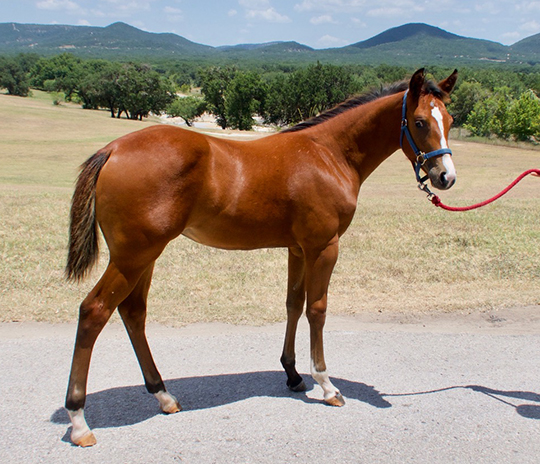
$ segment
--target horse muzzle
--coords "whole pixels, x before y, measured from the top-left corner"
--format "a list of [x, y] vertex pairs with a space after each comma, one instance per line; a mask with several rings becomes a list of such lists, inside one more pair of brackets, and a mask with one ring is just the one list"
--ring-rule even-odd
[[447, 190], [451, 188], [454, 184], [456, 180], [456, 175], [455, 170], [451, 170], [441, 169], [439, 167], [435, 167], [430, 169], [428, 173], [429, 178], [433, 187], [442, 190]]

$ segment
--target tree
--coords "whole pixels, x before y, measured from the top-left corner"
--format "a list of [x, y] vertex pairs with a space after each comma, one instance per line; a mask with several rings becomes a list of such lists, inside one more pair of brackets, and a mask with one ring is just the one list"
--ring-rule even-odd
[[21, 96], [25, 97], [28, 96], [30, 89], [27, 74], [19, 61], [16, 58], [0, 57], [0, 88], [6, 88], [9, 95]]
[[117, 94], [113, 89], [118, 73], [119, 66], [103, 60], [90, 60], [82, 64], [83, 72], [76, 91], [84, 109], [97, 109], [103, 107], [109, 108], [114, 118], [116, 106], [113, 104], [111, 108], [110, 102], [117, 101], [117, 96], [111, 99], [109, 93]]
[[492, 134], [490, 122], [491, 114], [491, 110], [489, 107], [487, 99], [479, 101], [475, 104], [473, 110], [468, 114], [464, 128], [470, 131], [473, 136], [488, 137]]
[[478, 102], [487, 98], [489, 93], [479, 82], [464, 82], [456, 89], [452, 95], [452, 102], [448, 109], [454, 118], [454, 124], [457, 126], [462, 126], [466, 123], [468, 115], [472, 112], [475, 106]]
[[201, 72], [200, 71], [201, 87], [201, 91], [208, 105], [208, 109], [215, 115], [217, 124], [223, 129], [229, 127], [225, 102], [225, 92], [230, 82], [238, 72], [236, 68], [226, 67], [227, 68], [217, 67], [213, 67]]
[[517, 140], [526, 141], [533, 137], [540, 138], [540, 100], [532, 90], [523, 92], [519, 98], [513, 102], [512, 106], [509, 112], [509, 120], [510, 130], [512, 134]]
[[264, 119], [267, 124], [273, 124], [279, 126], [286, 126], [292, 119], [291, 112], [291, 108], [289, 104], [290, 97], [286, 95], [287, 83], [288, 81], [285, 75], [279, 74], [272, 79], [267, 88], [267, 93], [264, 112]]
[[124, 111], [129, 119], [137, 119], [141, 120], [152, 112], [156, 114], [163, 112], [175, 97], [171, 84], [148, 66], [134, 63], [129, 63], [122, 66], [116, 81], [118, 93], [118, 118]]
[[321, 112], [334, 106], [348, 98], [353, 92], [355, 85], [351, 72], [341, 67], [318, 63], [296, 71], [285, 78], [279, 77], [270, 83], [265, 114], [265, 120], [270, 123], [282, 125], [293, 124], [317, 115]]
[[39, 89], [45, 90], [45, 83], [50, 80], [49, 87], [55, 90], [64, 92], [67, 101], [71, 100], [72, 96], [76, 94], [76, 90], [84, 72], [81, 59], [74, 56], [68, 53], [64, 53], [50, 58], [43, 58], [38, 61], [34, 67], [33, 72], [32, 85]]
[[214, 67], [200, 73], [202, 86], [201, 90], [208, 105], [208, 109], [215, 115], [217, 124], [224, 129], [228, 127], [243, 130], [250, 130], [254, 124], [253, 115], [257, 113], [262, 114], [266, 92], [266, 86], [258, 73], [246, 71], [240, 71], [233, 67]]
[[195, 118], [201, 116], [206, 110], [207, 105], [204, 99], [192, 96], [188, 96], [186, 97], [176, 98], [168, 107], [166, 111], [169, 116], [174, 117], [179, 117], [183, 119], [188, 127], [191, 127]]
[[500, 87], [495, 89], [495, 93], [491, 98], [492, 101], [490, 102], [493, 112], [490, 124], [492, 132], [497, 136], [504, 139], [508, 139], [511, 135], [509, 113], [512, 102], [512, 96], [510, 88], [506, 87]]
[[495, 89], [494, 93], [488, 97], [477, 102], [468, 117], [464, 127], [469, 130], [474, 135], [488, 137], [492, 134], [504, 139], [508, 139], [511, 135], [509, 114], [512, 101], [510, 90], [508, 87], [500, 87]]
[[252, 116], [256, 113], [261, 114], [263, 109], [266, 90], [265, 86], [258, 74], [251, 72], [237, 72], [226, 88], [224, 97], [225, 108], [228, 124], [232, 129], [247, 130], [251, 130], [255, 122]]

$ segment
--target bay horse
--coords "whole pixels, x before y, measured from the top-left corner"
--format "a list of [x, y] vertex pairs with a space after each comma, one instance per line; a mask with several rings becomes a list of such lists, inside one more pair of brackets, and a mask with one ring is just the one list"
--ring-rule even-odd
[[[325, 323], [329, 282], [338, 254], [339, 239], [346, 232], [355, 212], [360, 186], [383, 161], [401, 147], [416, 169], [418, 179], [423, 182], [427, 177], [436, 189], [449, 189], [455, 181], [456, 174], [447, 142], [452, 119], [445, 107], [457, 79], [457, 70], [438, 83], [427, 80], [421, 68], [408, 81], [353, 98], [312, 119], [275, 134], [251, 141], [231, 141], [172, 126], [157, 125], [123, 136], [104, 147], [82, 165], [71, 204], [69, 249], [66, 273], [68, 279], [78, 281], [84, 278], [98, 257], [98, 227], [101, 231], [109, 248], [110, 259], [104, 274], [80, 305], [78, 326], [65, 405], [72, 423], [71, 441], [76, 445], [92, 446], [96, 440], [84, 417], [88, 371], [94, 343], [113, 312], [118, 309], [139, 362], [148, 392], [155, 395], [163, 412], [174, 413], [182, 409], [177, 399], [167, 392], [150, 352], [145, 333], [147, 300], [155, 262], [169, 242], [180, 235], [209, 246], [230, 250], [247, 250], [272, 247], [288, 247], [287, 324], [281, 360], [290, 390], [303, 391], [306, 387], [295, 366], [295, 337], [298, 321], [305, 305], [310, 328], [311, 375], [323, 389], [325, 403], [341, 407], [345, 400], [329, 378], [323, 352], [323, 327]], [[420, 172], [428, 174], [420, 180]]]

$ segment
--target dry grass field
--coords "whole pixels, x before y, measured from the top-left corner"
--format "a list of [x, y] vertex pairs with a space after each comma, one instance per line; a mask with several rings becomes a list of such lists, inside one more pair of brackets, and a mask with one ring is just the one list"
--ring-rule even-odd
[[[373, 312], [408, 314], [473, 311], [520, 305], [540, 304], [540, 179], [528, 177], [503, 199], [483, 209], [465, 213], [451, 213], [433, 207], [416, 188], [413, 171], [402, 153], [396, 153], [378, 169], [362, 188], [356, 217], [342, 241], [340, 258], [330, 288], [329, 313], [347, 314]], [[63, 277], [66, 250], [69, 203], [78, 166], [99, 148], [114, 138], [158, 121], [137, 122], [111, 119], [108, 112], [85, 111], [74, 105], [53, 106], [51, 96], [36, 91], [31, 99], [0, 95], [0, 321], [76, 321], [79, 302], [93, 285], [108, 260], [104, 245], [99, 267], [88, 280], [78, 285], [65, 283]], [[278, 249], [247, 252], [229, 252], [203, 247], [181, 237], [170, 244], [157, 264], [149, 304], [149, 320], [174, 325], [213, 320], [243, 324], [262, 324], [285, 319], [286, 251]], [[440, 195], [446, 204], [464, 205], [491, 197], [527, 168], [540, 168], [540, 150], [508, 148], [457, 141], [452, 144], [459, 181], [453, 189]]]

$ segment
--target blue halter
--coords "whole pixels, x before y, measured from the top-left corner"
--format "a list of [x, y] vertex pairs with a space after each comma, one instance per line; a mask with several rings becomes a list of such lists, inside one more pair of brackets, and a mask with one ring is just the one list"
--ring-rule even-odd
[[416, 155], [416, 159], [414, 167], [417, 181], [422, 184], [427, 180], [429, 176], [420, 177], [421, 168], [428, 159], [446, 154], [452, 155], [450, 148], [443, 148], [426, 153], [419, 150], [415, 143], [409, 130], [406, 115], [407, 108], [406, 103], [408, 93], [408, 89], [404, 94], [402, 108], [402, 119], [401, 124], [400, 145], [403, 150], [403, 136], [405, 135], [410, 146]]

